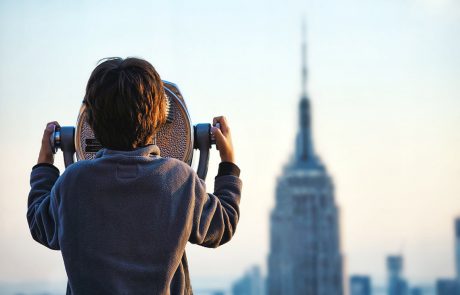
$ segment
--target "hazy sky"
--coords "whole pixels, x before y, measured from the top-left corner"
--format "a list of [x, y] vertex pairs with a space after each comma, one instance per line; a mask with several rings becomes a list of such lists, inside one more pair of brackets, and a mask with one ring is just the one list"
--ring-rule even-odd
[[[49, 281], [64, 280], [65, 273], [59, 252], [52, 251], [34, 242], [30, 236], [25, 216], [30, 169], [35, 163], [45, 122], [57, 119], [63, 126], [75, 123], [89, 74], [100, 58], [111, 56], [136, 56], [150, 60], [164, 79], [177, 83], [185, 94], [193, 122], [210, 122], [214, 115], [225, 114], [231, 123], [237, 155], [237, 164], [241, 167], [244, 184], [239, 228], [232, 242], [216, 250], [187, 247], [192, 278], [215, 277], [230, 281], [253, 264], [265, 265], [268, 249], [269, 212], [273, 206], [275, 180], [293, 150], [300, 85], [300, 25], [303, 14], [307, 20], [309, 79], [309, 92], [312, 100], [315, 146], [333, 177], [337, 188], [336, 198], [341, 210], [341, 233], [347, 274], [366, 273], [378, 281], [385, 278], [385, 255], [402, 252], [405, 257], [405, 274], [413, 282], [431, 282], [438, 277], [454, 276], [453, 221], [460, 211], [460, 2], [453, 0], [410, 0], [226, 1], [130, 1], [129, 5], [114, 1], [48, 1], [4, 1], [0, 2], [0, 122], [2, 165], [0, 176], [0, 281], [42, 280]], [[207, 183], [211, 189], [218, 156], [214, 151]], [[62, 155], [56, 160], [62, 172]]]

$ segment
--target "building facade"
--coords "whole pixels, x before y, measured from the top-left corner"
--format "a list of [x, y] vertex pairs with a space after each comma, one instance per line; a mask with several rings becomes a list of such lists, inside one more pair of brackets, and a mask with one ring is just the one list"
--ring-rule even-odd
[[313, 295], [343, 295], [342, 257], [340, 249], [339, 211], [335, 203], [333, 182], [326, 169], [314, 150], [311, 123], [311, 112], [310, 101], [306, 91], [307, 70], [305, 60], [306, 45], [304, 40], [302, 47], [302, 91], [298, 109], [299, 122], [294, 154], [283, 170], [277, 181], [275, 207], [271, 213], [270, 234], [270, 251], [268, 261], [267, 294], [272, 295], [292, 295], [296, 294]]
[[410, 289], [410, 295], [424, 295], [423, 289], [419, 287], [414, 287]]
[[408, 295], [408, 285], [406, 281], [402, 276], [403, 270], [403, 257], [398, 255], [388, 256], [387, 259], [388, 283], [388, 295]]
[[350, 295], [370, 295], [372, 294], [371, 283], [371, 278], [368, 276], [359, 276], [355, 275], [350, 278]]
[[460, 295], [460, 217], [455, 219], [454, 225], [455, 243], [455, 257], [456, 275], [454, 279], [447, 278], [441, 279], [436, 280], [436, 295]]
[[460, 285], [460, 218], [456, 218], [455, 221], [455, 256], [456, 262], [456, 278], [459, 285]]
[[436, 283], [436, 294], [439, 295], [456, 295], [460, 294], [459, 284], [458, 284], [457, 280], [451, 279], [438, 279]]
[[232, 289], [232, 295], [264, 295], [263, 281], [260, 270], [259, 266], [254, 266], [244, 274], [244, 276], [239, 279], [233, 284]]

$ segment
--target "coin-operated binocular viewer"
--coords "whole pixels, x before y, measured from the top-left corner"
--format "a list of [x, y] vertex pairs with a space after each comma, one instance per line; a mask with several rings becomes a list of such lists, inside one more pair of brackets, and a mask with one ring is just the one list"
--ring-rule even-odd
[[[197, 171], [198, 176], [205, 181], [208, 168], [209, 158], [209, 151], [211, 147], [215, 142], [211, 135], [211, 124], [207, 123], [202, 123], [194, 125], [192, 123], [183, 97], [176, 85], [163, 80], [168, 106], [167, 122], [157, 131], [155, 142], [160, 149], [162, 157], [172, 157], [191, 165], [195, 149], [199, 150], [200, 154]], [[87, 114], [85, 105], [83, 104], [80, 109], [76, 127], [70, 126], [64, 126], [55, 130], [51, 137], [52, 148], [55, 153], [60, 149], [62, 150], [66, 167], [79, 160], [89, 160], [94, 159], [96, 154], [102, 147], [95, 137], [94, 132], [88, 124], [86, 118]]]

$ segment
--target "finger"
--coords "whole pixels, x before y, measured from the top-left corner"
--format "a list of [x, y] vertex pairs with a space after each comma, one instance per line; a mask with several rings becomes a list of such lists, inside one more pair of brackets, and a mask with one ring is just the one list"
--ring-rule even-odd
[[225, 142], [226, 138], [225, 137], [219, 128], [215, 127], [211, 127], [211, 131], [212, 135], [216, 138], [216, 143], [223, 142]]
[[53, 122], [48, 122], [46, 126], [47, 127], [51, 125], [58, 127], [60, 127], [59, 123], [56, 121], [51, 121]]
[[219, 123], [225, 122], [226, 124], [227, 120], [225, 116], [216, 116], [218, 117], [214, 117], [213, 122], [213, 124], [220, 122]]
[[230, 129], [228, 125], [228, 122], [225, 116], [217, 116], [219, 117], [215, 117], [213, 121], [213, 125], [216, 125], [216, 123], [220, 123], [220, 128], [223, 134], [226, 135], [230, 132]]
[[220, 121], [222, 118], [222, 116], [216, 116], [218, 117], [214, 117], [213, 120], [213, 126], [217, 124], [215, 123], [220, 123]]
[[223, 116], [220, 121], [221, 126], [220, 127], [221, 130], [224, 135], [227, 136], [230, 132], [230, 128], [228, 124], [228, 122], [226, 118], [226, 117]]
[[53, 133], [54, 129], [55, 129], [55, 125], [53, 124], [48, 124], [45, 129], [44, 131], [44, 135], [45, 134], [51, 135], [49, 134]]
[[42, 142], [44, 143], [48, 143], [50, 139], [52, 133], [55, 131], [56, 127], [59, 127], [59, 123], [56, 121], [52, 121], [54, 122], [48, 122], [44, 131], [43, 134]]

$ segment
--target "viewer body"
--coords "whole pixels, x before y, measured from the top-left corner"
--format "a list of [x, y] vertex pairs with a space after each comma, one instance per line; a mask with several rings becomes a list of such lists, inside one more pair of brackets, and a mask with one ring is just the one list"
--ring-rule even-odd
[[38, 163], [32, 170], [27, 217], [33, 238], [40, 243], [52, 249], [61, 250], [68, 278], [67, 294], [192, 294], [184, 246], [189, 242], [208, 247], [218, 247], [231, 239], [235, 231], [239, 217], [239, 204], [242, 184], [239, 175], [239, 169], [235, 164], [230, 132], [226, 119], [222, 117], [215, 118], [213, 123], [220, 123], [222, 129], [212, 128], [222, 158], [212, 194], [207, 193], [205, 184], [187, 164], [173, 158], [162, 158], [158, 147], [152, 144], [153, 135], [165, 119], [164, 93], [159, 76], [148, 62], [137, 59], [109, 59], [100, 64], [93, 72], [89, 80], [85, 98], [88, 111], [88, 121], [104, 148], [98, 152], [94, 160], [76, 162], [68, 167], [61, 176], [55, 165], [49, 139], [56, 122], [49, 123], [44, 133]]

